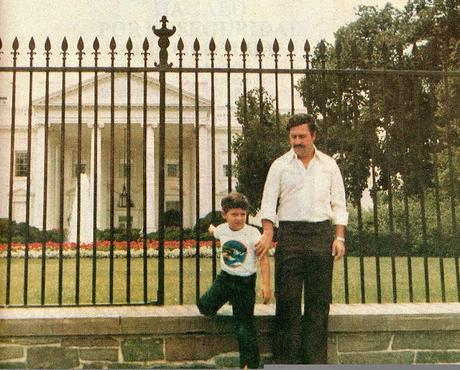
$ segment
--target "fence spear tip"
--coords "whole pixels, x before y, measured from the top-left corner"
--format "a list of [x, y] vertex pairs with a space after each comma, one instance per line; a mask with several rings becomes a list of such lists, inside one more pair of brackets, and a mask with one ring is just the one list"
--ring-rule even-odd
[[178, 50], [182, 52], [184, 48], [184, 44], [182, 38], [180, 37], [178, 41], [178, 42], [177, 46]]
[[325, 57], [324, 56], [326, 52], [326, 48], [325, 41], [323, 40], [321, 40], [319, 44], [319, 52], [320, 56], [321, 56]]
[[279, 46], [278, 40], [275, 38], [273, 45], [273, 49], [274, 53], [278, 53], [280, 49]]
[[304, 45], [304, 50], [307, 55], [309, 54], [311, 49], [310, 44], [307, 38]]
[[116, 46], [116, 42], [114, 38], [115, 37], [112, 37], [110, 43], [110, 48], [112, 51], [115, 50]]
[[248, 52], [247, 51], [247, 44], [244, 38], [242, 40], [241, 47], [241, 51], [244, 53]]
[[45, 51], [49, 52], [51, 49], [51, 43], [49, 37], [47, 37], [45, 43]]
[[147, 37], [145, 37], [143, 44], [143, 50], [146, 51], [149, 49], [149, 43]]
[[80, 51], [82, 51], [84, 48], [84, 43], [82, 38], [80, 35], [77, 45], [77, 49]]
[[257, 50], [259, 54], [263, 52], [263, 45], [261, 39], [259, 39], [257, 45]]
[[288, 45], [288, 50], [291, 54], [294, 50], [294, 44], [292, 40], [293, 39], [290, 39]]
[[196, 52], [200, 50], [200, 44], [197, 38], [196, 38], [194, 42], [194, 51], [196, 51]]
[[29, 48], [30, 50], [34, 50], [35, 48], [35, 42], [33, 37], [31, 37], [29, 44]]
[[96, 37], [93, 43], [93, 49], [97, 51], [100, 47], [99, 41], [97, 37]]
[[64, 37], [62, 43], [61, 42], [61, 47], [62, 51], [66, 52], [68, 49], [68, 43], [66, 37]]
[[216, 46], [213, 36], [210, 41], [209, 48], [209, 49], [211, 52], [215, 52], [216, 48]]
[[130, 51], [133, 49], [133, 44], [131, 38], [132, 37], [129, 37], [126, 45], [127, 50]]
[[16, 51], [19, 47], [19, 42], [17, 37], [15, 37], [15, 38], [12, 45], [13, 50], [15, 50]]

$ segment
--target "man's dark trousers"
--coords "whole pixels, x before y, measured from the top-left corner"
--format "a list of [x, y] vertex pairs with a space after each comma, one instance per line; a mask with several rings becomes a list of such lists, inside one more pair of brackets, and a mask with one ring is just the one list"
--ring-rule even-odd
[[[295, 222], [280, 222], [277, 239], [278, 243], [275, 254], [275, 286], [276, 308], [276, 323], [277, 331], [274, 343], [274, 358], [276, 363], [293, 364], [327, 364], [327, 344], [329, 307], [331, 300], [333, 259], [331, 246], [332, 242], [332, 227], [329, 221], [315, 223]], [[302, 285], [304, 289], [304, 316], [301, 315], [301, 305]]]
[[256, 274], [245, 277], [232, 275], [225, 272], [221, 271], [212, 285], [199, 300], [197, 305], [201, 313], [208, 316], [215, 315], [220, 308], [227, 302], [232, 303], [233, 317], [235, 322], [240, 355], [240, 367], [259, 368], [260, 357], [257, 339], [257, 333], [254, 321], [255, 289], [256, 279]]

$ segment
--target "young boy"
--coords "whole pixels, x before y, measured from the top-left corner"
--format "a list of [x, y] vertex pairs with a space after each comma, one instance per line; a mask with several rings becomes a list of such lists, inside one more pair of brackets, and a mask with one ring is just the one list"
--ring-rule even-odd
[[[232, 304], [233, 314], [236, 325], [240, 356], [240, 368], [258, 368], [260, 360], [256, 329], [254, 322], [254, 316], [256, 273], [256, 262], [255, 245], [261, 237], [260, 232], [254, 227], [246, 224], [246, 220], [249, 203], [244, 195], [236, 192], [232, 192], [222, 199], [221, 204], [223, 217], [227, 222], [215, 227], [211, 223], [208, 232], [221, 242], [221, 271], [210, 288], [199, 300], [197, 305], [201, 313], [208, 316], [213, 315], [228, 301]], [[262, 277], [262, 295], [264, 304], [268, 304], [271, 294], [270, 285], [269, 261], [266, 254], [259, 260]]]

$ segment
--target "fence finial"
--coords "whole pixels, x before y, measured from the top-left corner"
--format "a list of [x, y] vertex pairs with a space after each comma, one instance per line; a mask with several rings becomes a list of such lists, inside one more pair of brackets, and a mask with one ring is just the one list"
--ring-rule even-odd
[[176, 32], [176, 28], [174, 25], [172, 29], [168, 29], [166, 25], [168, 21], [166, 15], [161, 18], [162, 27], [158, 29], [153, 25], [152, 29], [155, 35], [159, 37], [158, 44], [160, 47], [159, 57], [160, 59], [160, 63], [155, 63], [155, 66], [165, 67], [169, 66], [170, 68], [173, 64], [168, 64], [168, 53], [167, 49], [170, 43], [169, 38]]
[[[47, 37], [45, 43], [45, 48], [46, 54], [50, 54], [49, 53], [51, 49], [51, 43], [49, 37]], [[49, 58], [49, 55], [48, 56]]]

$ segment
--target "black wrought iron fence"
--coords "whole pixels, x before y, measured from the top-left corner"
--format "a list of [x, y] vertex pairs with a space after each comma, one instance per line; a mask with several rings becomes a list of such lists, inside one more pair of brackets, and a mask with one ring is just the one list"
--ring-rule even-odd
[[[135, 61], [135, 47], [130, 38], [122, 51], [113, 38], [105, 51], [96, 37], [90, 50], [80, 38], [74, 60], [65, 37], [58, 50], [47, 39], [44, 45], [44, 63], [39, 63], [34, 38], [28, 43], [28, 65], [18, 65], [20, 46], [16, 38], [12, 44], [11, 59], [0, 41], [3, 64], [0, 68], [4, 105], [0, 107], [4, 147], [1, 162], [4, 179], [2, 189], [1, 301], [4, 306], [191, 303], [217, 274], [219, 246], [204, 232], [209, 222], [217, 222], [218, 199], [237, 186], [233, 166], [238, 153], [231, 153], [233, 136], [241, 133], [240, 122], [265, 124], [266, 95], [272, 103], [273, 134], [280, 139], [286, 115], [307, 109], [318, 117], [322, 128], [320, 146], [337, 158], [345, 179], [351, 215], [347, 256], [335, 267], [334, 302], [458, 301], [460, 296], [458, 209], [459, 185], [459, 70], [448, 65], [438, 71], [417, 69], [415, 49], [411, 59], [398, 49], [392, 62], [374, 63], [370, 47], [368, 68], [346, 68], [340, 43], [328, 49], [323, 41], [312, 53], [308, 41], [304, 44], [302, 60], [296, 62], [294, 43], [288, 42], [286, 60], [276, 39], [269, 52], [260, 40], [253, 55], [243, 39], [238, 51], [227, 41], [221, 51], [212, 38], [206, 51], [197, 40], [193, 43], [190, 66], [184, 64], [186, 47], [180, 37], [175, 47], [168, 47], [176, 29], [167, 29], [165, 16], [161, 28], [153, 30], [158, 39], [159, 63], [146, 37]], [[259, 103], [258, 110], [251, 109], [251, 96]], [[224, 57], [224, 66], [216, 66], [217, 57]], [[234, 114], [239, 100], [243, 115]], [[100, 65], [105, 52], [109, 58], [106, 65]], [[168, 52], [178, 55], [171, 64]], [[264, 51], [272, 53], [272, 60], [264, 57]]]

